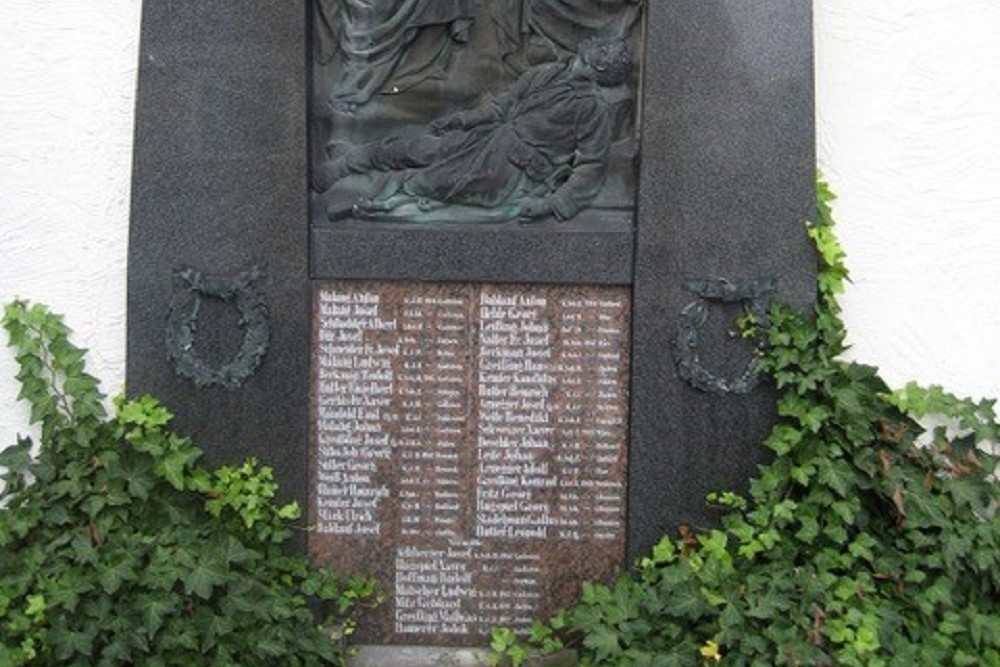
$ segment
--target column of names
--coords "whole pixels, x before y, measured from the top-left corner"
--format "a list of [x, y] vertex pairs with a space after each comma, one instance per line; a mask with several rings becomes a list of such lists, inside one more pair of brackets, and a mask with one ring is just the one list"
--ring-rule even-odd
[[532, 619], [570, 601], [581, 579], [611, 576], [624, 550], [625, 441], [627, 430], [628, 293], [626, 289], [462, 284], [422, 285], [341, 282], [321, 285], [316, 293], [313, 497], [310, 510], [316, 527], [309, 548], [324, 564], [372, 573], [390, 585], [390, 605], [365, 627], [378, 628], [362, 641], [478, 641], [496, 624], [527, 629]]
[[379, 536], [381, 531], [380, 505], [391, 494], [388, 485], [374, 481], [379, 462], [390, 459], [393, 445], [385, 425], [392, 416], [392, 398], [396, 390], [392, 361], [398, 353], [398, 346], [369, 339], [371, 332], [395, 332], [397, 322], [380, 318], [379, 294], [368, 292], [343, 293], [321, 292], [318, 301], [319, 328], [316, 355], [316, 408], [315, 433], [317, 448], [315, 477], [316, 481], [317, 531], [321, 533], [361, 536]]
[[480, 296], [480, 340], [478, 374], [479, 423], [477, 433], [478, 467], [476, 537], [581, 540], [585, 539], [614, 540], [621, 528], [624, 505], [617, 476], [609, 472], [623, 466], [624, 424], [627, 409], [618, 392], [622, 378], [624, 332], [613, 324], [618, 321], [624, 304], [619, 300], [561, 296], [552, 304], [547, 296], [496, 293], [484, 288]]

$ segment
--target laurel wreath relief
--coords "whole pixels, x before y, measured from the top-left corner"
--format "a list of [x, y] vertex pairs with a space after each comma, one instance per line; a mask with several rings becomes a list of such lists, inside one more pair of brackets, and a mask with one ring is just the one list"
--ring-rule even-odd
[[[166, 344], [169, 360], [177, 374], [193, 381], [197, 387], [220, 386], [230, 389], [239, 388], [256, 372], [268, 348], [270, 335], [267, 307], [261, 294], [252, 285], [264, 276], [262, 265], [256, 265], [247, 270], [233, 275], [212, 276], [190, 267], [174, 271], [175, 289], [170, 305], [166, 330]], [[217, 299], [238, 309], [243, 338], [239, 351], [229, 363], [213, 366], [198, 356], [195, 344], [200, 310], [204, 299]]]

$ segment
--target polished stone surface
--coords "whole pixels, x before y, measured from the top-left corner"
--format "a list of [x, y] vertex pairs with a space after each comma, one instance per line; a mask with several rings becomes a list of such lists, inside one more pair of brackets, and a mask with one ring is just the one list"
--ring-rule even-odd
[[[777, 0], [761, 3], [733, 0], [674, 0], [648, 3], [640, 181], [634, 291], [632, 427], [630, 446], [630, 559], [647, 551], [663, 532], [673, 533], [680, 522], [703, 528], [715, 520], [704, 501], [706, 492], [722, 489], [741, 489], [765, 455], [760, 443], [773, 418], [773, 395], [766, 385], [747, 395], [719, 395], [698, 391], [679, 379], [669, 351], [681, 325], [683, 308], [697, 299], [684, 286], [689, 279], [776, 280], [776, 298], [806, 308], [814, 296], [815, 259], [803, 225], [813, 214], [815, 178], [811, 4], [802, 0]], [[752, 352], [729, 336], [737, 310], [714, 306], [703, 343], [702, 359], [720, 373], [736, 373]]]
[[311, 274], [314, 279], [349, 278], [359, 279], [438, 280], [626, 285], [632, 282], [634, 255], [634, 213], [629, 210], [588, 210], [566, 222], [549, 221], [526, 224], [515, 222], [482, 225], [454, 224], [433, 226], [398, 223], [363, 223], [347, 221], [314, 225], [311, 231]]
[[[399, 646], [368, 645], [359, 647], [357, 654], [350, 659], [348, 667], [488, 667], [489, 650], [485, 649], [440, 647], [436, 646]], [[575, 652], [566, 650], [549, 656], [529, 658], [524, 667], [573, 667], [577, 664]]]
[[[342, 279], [632, 285], [630, 414], [627, 564], [681, 522], [707, 527], [714, 520], [703, 499], [708, 490], [742, 488], [764, 455], [759, 443], [773, 419], [772, 391], [765, 385], [748, 394], [715, 394], [697, 390], [678, 377], [672, 352], [687, 307], [700, 298], [687, 287], [695, 281], [775, 281], [776, 298], [806, 307], [814, 296], [815, 261], [802, 224], [812, 215], [814, 174], [811, 4], [800, 0], [749, 3], [742, 0], [660, 0], [648, 2], [640, 126], [640, 158], [635, 212], [609, 214], [606, 227], [588, 227], [587, 218], [533, 227], [493, 226], [447, 230], [377, 227], [370, 234], [352, 225], [309, 224], [306, 54], [306, 8], [302, 0], [244, 2], [147, 0], [144, 4], [136, 129], [129, 278], [128, 392], [157, 394], [178, 414], [177, 426], [193, 435], [211, 463], [232, 462], [253, 454], [274, 467], [285, 496], [308, 502], [309, 406], [313, 281]], [[260, 367], [239, 389], [198, 388], [172, 371], [164, 346], [166, 319], [176, 288], [174, 272], [187, 266], [221, 278], [261, 265], [266, 275], [256, 286], [267, 303], [272, 336]], [[740, 304], [710, 302], [699, 340], [701, 363], [722, 377], [738, 373], [753, 350], [729, 335]], [[238, 352], [244, 332], [231, 302], [208, 298], [192, 349], [210, 363], [222, 366]]]
[[349, 662], [350, 667], [487, 667], [488, 649], [458, 649], [447, 647], [423, 646], [401, 646], [367, 645], [360, 648], [357, 654]]
[[[281, 3], [149, 0], [143, 3], [129, 253], [127, 388], [130, 394], [153, 393], [177, 413], [176, 426], [193, 437], [211, 463], [235, 462], [252, 455], [274, 467], [284, 497], [305, 500], [307, 464], [309, 345], [308, 235], [305, 155], [306, 75], [302, 52], [306, 18], [303, 0], [288, 0]], [[261, 267], [265, 276], [254, 285], [266, 303], [271, 336], [258, 370], [238, 390], [215, 386], [199, 388], [173, 371], [165, 348], [166, 317], [178, 286], [174, 273], [188, 267], [220, 278], [256, 267]], [[204, 298], [192, 351], [210, 366], [222, 367], [237, 355], [245, 332], [233, 302]]]
[[630, 290], [619, 287], [337, 281], [317, 283], [315, 297], [313, 442], [309, 548], [314, 560], [340, 571], [361, 571], [382, 581], [388, 601], [360, 619], [358, 637], [362, 642], [393, 643], [482, 644], [496, 625], [528, 632], [534, 618], [549, 616], [573, 601], [583, 580], [612, 580], [624, 559], [628, 405], [628, 333]]

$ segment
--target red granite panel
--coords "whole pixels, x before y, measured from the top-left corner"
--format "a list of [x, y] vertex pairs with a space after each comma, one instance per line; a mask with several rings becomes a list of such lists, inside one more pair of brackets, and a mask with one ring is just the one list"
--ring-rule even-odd
[[314, 560], [343, 572], [364, 572], [377, 576], [389, 600], [361, 623], [359, 641], [371, 643], [481, 644], [492, 626], [500, 624], [527, 630], [532, 618], [549, 614], [573, 601], [582, 580], [612, 578], [624, 558], [630, 291], [625, 287], [610, 287], [337, 281], [317, 284], [314, 294], [313, 389], [309, 549]]

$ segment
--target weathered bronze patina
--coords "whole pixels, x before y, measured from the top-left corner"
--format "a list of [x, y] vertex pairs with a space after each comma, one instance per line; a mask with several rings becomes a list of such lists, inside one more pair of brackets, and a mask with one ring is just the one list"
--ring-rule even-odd
[[[359, 2], [352, 0], [319, 0], [316, 4], [314, 64], [313, 159], [314, 221], [353, 219], [360, 220], [468, 223], [568, 219], [595, 203], [606, 187], [608, 169], [632, 171], [634, 101], [639, 78], [630, 53], [636, 48], [639, 0], [523, 0], [476, 4], [468, 0]], [[609, 197], [621, 206], [632, 207], [632, 192], [615, 192]], [[608, 189], [619, 189], [631, 179], [618, 177]]]

